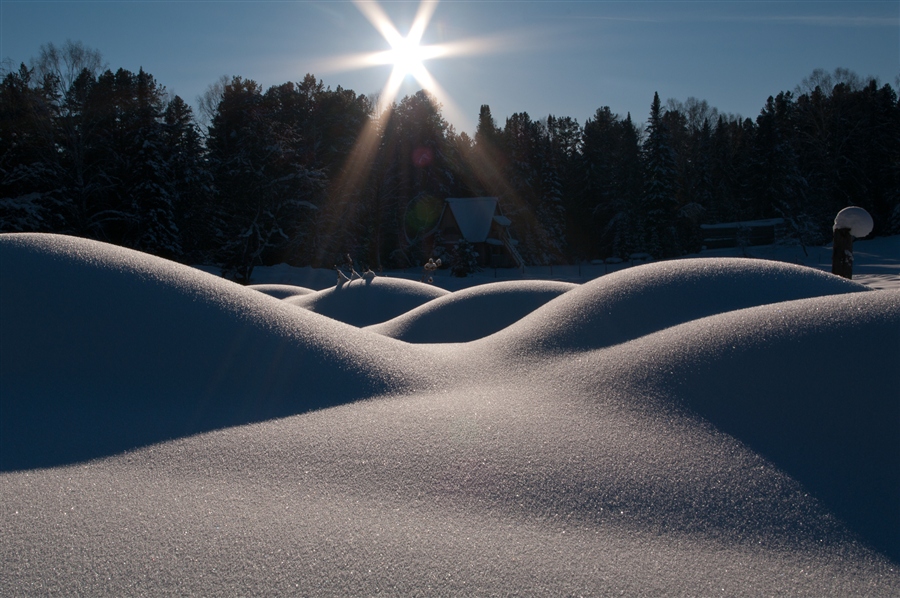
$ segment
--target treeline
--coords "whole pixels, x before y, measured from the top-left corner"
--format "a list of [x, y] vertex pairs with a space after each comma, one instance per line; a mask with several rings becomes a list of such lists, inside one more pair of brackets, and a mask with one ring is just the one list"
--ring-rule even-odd
[[422, 254], [422, 238], [434, 225], [444, 197], [498, 195], [525, 260], [537, 265], [646, 252], [657, 258], [673, 257], [701, 249], [701, 224], [784, 217], [794, 243], [826, 243], [835, 213], [850, 204], [865, 207], [875, 219], [875, 234], [900, 234], [900, 106], [895, 90], [840, 69], [833, 74], [816, 71], [794, 93], [782, 92], [770, 98], [755, 120], [723, 115], [700, 100], [662, 103], [656, 94], [644, 124], [601, 108], [582, 125], [570, 117], [531, 118], [527, 113], [513, 114], [500, 127], [483, 105], [474, 137], [454, 131], [426, 91], [404, 98], [379, 114], [372, 99], [349, 90], [327, 88], [313, 75], [264, 90], [254, 81], [237, 77], [214, 84], [200, 102], [202, 127], [188, 103], [169, 94], [148, 72], [103, 69], [97, 53], [70, 42], [62, 50], [47, 45], [32, 66], [8, 70], [0, 85], [0, 232], [37, 231], [71, 234], [111, 242], [188, 263], [219, 264], [230, 277], [247, 281], [255, 265], [285, 262], [297, 265], [330, 266], [347, 253], [372, 270], [422, 264], [429, 256]]

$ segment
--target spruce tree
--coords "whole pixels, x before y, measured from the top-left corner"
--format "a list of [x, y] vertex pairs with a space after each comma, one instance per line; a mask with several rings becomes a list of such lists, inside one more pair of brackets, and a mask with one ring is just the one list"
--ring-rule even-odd
[[215, 226], [212, 222], [216, 214], [212, 201], [212, 180], [204, 158], [204, 150], [199, 131], [193, 117], [193, 110], [178, 95], [168, 102], [163, 117], [164, 127], [162, 133], [164, 145], [167, 151], [168, 171], [170, 178], [170, 191], [174, 198], [175, 221], [181, 233], [181, 242], [185, 259], [190, 263], [207, 263], [213, 251]]
[[656, 258], [664, 258], [679, 255], [680, 250], [674, 226], [678, 205], [677, 197], [676, 158], [671, 142], [669, 130], [664, 120], [658, 93], [655, 92], [647, 127], [647, 136], [643, 146], [645, 181], [642, 208], [645, 223], [644, 230], [644, 248]]
[[754, 196], [752, 218], [765, 218], [780, 216], [785, 218], [792, 236], [804, 246], [822, 241], [821, 227], [811, 215], [806, 203], [807, 180], [800, 171], [798, 157], [794, 147], [794, 106], [790, 92], [774, 97], [770, 96], [757, 119], [756, 135], [751, 165], [752, 187]]
[[513, 192], [506, 175], [508, 160], [507, 152], [504, 147], [503, 132], [497, 125], [488, 105], [481, 105], [478, 121], [471, 151], [467, 152], [464, 157], [472, 174], [468, 184], [471, 194], [477, 196], [487, 195], [500, 197], [502, 201]]
[[625, 257], [643, 247], [640, 238], [642, 221], [639, 202], [641, 198], [643, 177], [638, 134], [629, 115], [623, 121], [606, 106], [596, 111], [594, 117], [586, 122], [584, 128], [582, 158], [583, 185], [585, 192], [585, 201], [581, 219], [587, 225], [591, 242], [588, 248], [589, 255], [604, 257], [616, 256]]
[[33, 70], [22, 64], [18, 70], [7, 73], [0, 85], [0, 232], [54, 232], [61, 224], [62, 204], [54, 183], [56, 160], [54, 133], [54, 108], [50, 94], [43, 88], [36, 85], [33, 78]]
[[254, 81], [235, 77], [226, 87], [209, 131], [208, 144], [210, 165], [213, 176], [222, 229], [217, 231], [221, 245], [218, 258], [225, 275], [245, 283], [249, 281], [255, 266], [284, 261], [286, 252], [291, 251], [304, 237], [305, 225], [316, 209], [324, 182], [322, 171], [305, 165], [299, 150], [302, 146], [298, 131], [279, 122], [281, 105], [276, 99], [277, 93], [264, 97], [258, 84]]
[[180, 231], [176, 222], [179, 198], [174, 187], [170, 150], [166, 143], [164, 118], [165, 104], [165, 89], [157, 84], [152, 76], [141, 69], [137, 74], [123, 73], [123, 80], [128, 80], [131, 94], [129, 98], [133, 105], [124, 107], [121, 120], [128, 122], [128, 130], [124, 131], [120, 162], [127, 171], [122, 173], [122, 179], [125, 183], [120, 191], [129, 198], [134, 211], [135, 229], [127, 245], [140, 250], [173, 259], [180, 259], [183, 254]]
[[490, 106], [485, 104], [480, 107], [478, 122], [475, 134], [474, 141], [476, 145], [493, 149], [497, 147], [501, 132], [494, 119], [491, 112]]
[[518, 249], [527, 262], [535, 264], [548, 264], [538, 211], [541, 195], [541, 161], [538, 155], [540, 137], [539, 124], [534, 122], [526, 112], [514, 114], [506, 120], [502, 138], [502, 150], [506, 161], [502, 172], [508, 190], [499, 197], [503, 211], [514, 223], [516, 234], [520, 243]]
[[538, 131], [540, 135], [536, 152], [536, 158], [539, 164], [539, 180], [540, 194], [536, 209], [542, 263], [565, 263], [568, 250], [566, 230], [566, 206], [570, 192], [567, 184], [574, 159], [579, 149], [580, 129], [576, 121], [570, 118], [558, 118], [551, 115], [541, 122]]

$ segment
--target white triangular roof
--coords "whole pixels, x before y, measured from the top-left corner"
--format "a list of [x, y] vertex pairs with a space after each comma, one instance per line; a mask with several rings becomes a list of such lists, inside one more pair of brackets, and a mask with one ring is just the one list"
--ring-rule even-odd
[[471, 243], [478, 243], [483, 242], [487, 239], [496, 210], [497, 204], [497, 197], [474, 197], [472, 198], [447, 198], [446, 201], [450, 208], [459, 227], [462, 236]]

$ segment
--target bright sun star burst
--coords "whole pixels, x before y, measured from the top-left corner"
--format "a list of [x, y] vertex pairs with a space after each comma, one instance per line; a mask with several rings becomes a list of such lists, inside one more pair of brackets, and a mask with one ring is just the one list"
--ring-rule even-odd
[[[448, 93], [441, 87], [428, 70], [425, 64], [430, 59], [513, 51], [534, 46], [534, 35], [509, 32], [502, 34], [493, 33], [490, 37], [465, 39], [433, 45], [422, 45], [422, 38], [438, 5], [439, 0], [421, 0], [407, 36], [402, 36], [377, 0], [351, 0], [356, 7], [384, 38], [390, 49], [359, 54], [337, 56], [321, 59], [316, 67], [318, 72], [340, 72], [369, 67], [388, 65], [393, 67], [390, 75], [379, 96], [378, 113], [390, 109], [406, 77], [413, 77], [431, 97], [442, 105], [445, 116], [452, 121], [469, 124], [469, 119], [460, 111]], [[523, 38], [531, 41], [529, 46], [522, 45]]]
[[[391, 74], [380, 94], [376, 111], [377, 118], [369, 119], [358, 136], [348, 157], [334, 181], [332, 196], [335, 200], [333, 209], [339, 214], [348, 208], [346, 198], [353, 196], [372, 167], [382, 133], [381, 124], [385, 121], [381, 117], [388, 114], [406, 77], [411, 76], [428, 92], [430, 100], [441, 105], [445, 117], [456, 122], [466, 122], [466, 117], [428, 71], [424, 62], [434, 58], [482, 54], [503, 49], [507, 51], [516, 47], [516, 41], [522, 36], [499, 36], [495, 34], [488, 38], [463, 40], [435, 45], [422, 45], [422, 37], [438, 4], [438, 0], [421, 0], [410, 30], [405, 37], [400, 33], [376, 0], [352, 0], [355, 6], [380, 33], [390, 48], [382, 51], [326, 58], [319, 63], [317, 70], [329, 72], [339, 72], [384, 65], [392, 66]], [[412, 162], [421, 167], [429, 162], [413, 151]], [[342, 221], [338, 215], [332, 221], [336, 227]]]
[[375, 53], [369, 56], [369, 64], [389, 64], [394, 67], [381, 96], [383, 104], [390, 104], [394, 100], [405, 77], [412, 76], [427, 90], [433, 94], [446, 97], [424, 65], [426, 60], [446, 54], [448, 50], [441, 46], [426, 46], [421, 44], [422, 37], [438, 4], [437, 1], [423, 0], [419, 5], [418, 10], [409, 32], [405, 37], [401, 35], [385, 12], [377, 2], [365, 0], [353, 0], [360, 11], [381, 34], [390, 46], [390, 50]]
[[410, 75], [414, 75], [424, 68], [423, 61], [425, 57], [424, 49], [414, 40], [412, 40], [407, 37], [397, 44], [390, 52], [390, 58], [393, 65], [403, 76]]
[[435, 45], [422, 44], [423, 36], [439, 3], [437, 0], [421, 0], [413, 22], [406, 36], [401, 34], [376, 0], [353, 0], [353, 4], [379, 32], [387, 43], [390, 49], [362, 54], [339, 56], [324, 60], [318, 67], [325, 72], [345, 71], [368, 67], [388, 65], [393, 67], [390, 75], [379, 96], [379, 112], [391, 107], [406, 77], [412, 77], [437, 101], [442, 104], [447, 116], [461, 121], [466, 120], [446, 93], [430, 73], [425, 64], [429, 59], [476, 54], [490, 51], [497, 45], [497, 41], [473, 39]]

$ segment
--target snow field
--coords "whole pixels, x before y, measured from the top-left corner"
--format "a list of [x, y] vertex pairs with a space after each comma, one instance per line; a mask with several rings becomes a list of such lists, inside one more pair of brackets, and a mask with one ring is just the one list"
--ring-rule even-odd
[[[337, 315], [366, 299], [381, 318], [407, 293], [418, 306], [363, 330], [183, 266], [100, 243], [47, 235], [1, 235], [0, 240], [0, 466], [1, 594], [406, 595], [895, 595], [900, 592], [897, 504], [900, 499], [900, 411], [894, 366], [900, 362], [900, 291], [878, 290], [797, 266], [748, 259], [685, 260], [632, 268], [576, 287], [519, 282], [422, 299], [434, 287], [383, 280], [353, 282]], [[524, 317], [495, 330], [507, 294], [511, 304], [540, 303]], [[417, 345], [378, 334], [404, 320]], [[465, 304], [473, 317], [469, 343], [447, 337], [467, 324]]]

